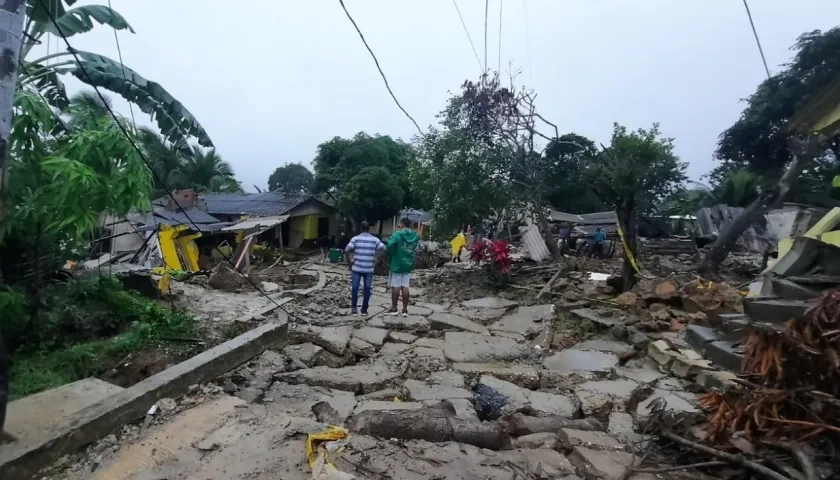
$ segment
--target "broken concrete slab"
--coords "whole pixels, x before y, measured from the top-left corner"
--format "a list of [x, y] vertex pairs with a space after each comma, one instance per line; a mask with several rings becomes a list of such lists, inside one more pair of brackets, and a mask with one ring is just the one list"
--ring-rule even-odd
[[395, 356], [400, 354], [408, 349], [412, 348], [412, 345], [403, 343], [395, 343], [387, 342], [380, 348], [379, 353], [382, 357]]
[[482, 325], [479, 324], [460, 316], [449, 313], [433, 313], [428, 319], [432, 328], [437, 330], [450, 329], [455, 329], [470, 332], [489, 335], [488, 329]]
[[434, 385], [442, 385], [452, 387], [463, 388], [465, 385], [465, 380], [463, 375], [459, 373], [451, 371], [438, 371], [430, 374], [429, 378], [426, 379], [427, 383]]
[[544, 448], [538, 449], [520, 449], [501, 451], [497, 453], [497, 457], [503, 461], [512, 463], [521, 469], [525, 472], [533, 472], [539, 464], [543, 478], [553, 479], [560, 478], [567, 478], [564, 476], [575, 473], [574, 467], [567, 457], [555, 450]]
[[379, 400], [388, 401], [392, 401], [396, 398], [400, 398], [402, 396], [402, 392], [395, 388], [387, 388], [382, 390], [378, 390], [367, 394], [361, 395], [358, 398], [359, 401]]
[[569, 397], [562, 395], [539, 391], [526, 390], [526, 395], [530, 403], [529, 414], [536, 416], [543, 416], [556, 415], [565, 416], [570, 418], [574, 416], [578, 410], [574, 400]]
[[312, 343], [301, 343], [303, 344], [289, 345], [283, 348], [283, 353], [292, 360], [297, 360], [308, 367], [313, 365], [313, 361], [316, 355], [322, 351], [324, 348]]
[[[477, 413], [471, 399], [461, 398], [452, 398], [446, 399], [455, 409], [455, 416], [469, 420], [479, 421]], [[426, 403], [430, 404], [433, 402], [428, 402]]]
[[416, 315], [410, 315], [407, 317], [386, 315], [381, 317], [381, 320], [385, 328], [395, 330], [425, 332], [429, 331], [430, 329], [429, 321], [424, 317]]
[[564, 428], [558, 432], [559, 441], [562, 449], [569, 450], [576, 446], [582, 446], [596, 450], [619, 451], [626, 449], [624, 445], [613, 437], [604, 432], [579, 430]]
[[585, 308], [573, 310], [570, 313], [582, 319], [588, 320], [601, 326], [608, 328], [623, 323], [619, 317], [608, 317], [600, 314], [593, 309]]
[[418, 337], [408, 332], [404, 332], [390, 331], [388, 337], [388, 339], [394, 342], [409, 344], [413, 343]]
[[50, 430], [70, 419], [78, 412], [117, 393], [124, 391], [123, 388], [95, 378], [87, 378], [10, 402], [7, 406], [5, 431], [17, 438], [19, 442], [23, 443], [36, 441], [43, 436]]
[[673, 391], [656, 388], [653, 392], [647, 399], [639, 404], [636, 412], [637, 418], [643, 421], [650, 415], [654, 401], [664, 401], [665, 409], [681, 413], [696, 413], [698, 410], [694, 402], [690, 402], [685, 399], [684, 395], [680, 395]]
[[307, 325], [296, 325], [294, 329], [290, 329], [289, 337], [292, 341], [296, 341], [300, 343], [309, 342], [318, 345], [331, 352], [337, 355], [342, 355], [346, 352], [348, 343], [353, 334], [354, 330], [352, 326], [322, 327]]
[[479, 383], [483, 384], [497, 391], [507, 399], [507, 404], [504, 406], [503, 413], [507, 414], [526, 411], [530, 406], [530, 402], [526, 394], [527, 390], [520, 387], [512, 383], [504, 381], [488, 375], [484, 375], [479, 378]]
[[0, 453], [0, 478], [29, 478], [45, 465], [49, 464], [58, 456], [92, 442], [123, 425], [144, 416], [151, 405], [160, 398], [177, 396], [186, 390], [189, 385], [206, 382], [246, 362], [266, 349], [286, 340], [288, 333], [288, 323], [266, 323], [235, 338], [210, 349], [106, 398], [74, 414], [63, 424], [51, 429], [46, 436], [27, 442], [15, 442], [4, 446]]
[[354, 415], [358, 414], [364, 411], [373, 410], [411, 410], [423, 408], [424, 404], [417, 402], [403, 402], [385, 401], [370, 400], [358, 402], [353, 412]]
[[389, 330], [366, 326], [355, 330], [352, 337], [360, 339], [376, 347], [381, 347], [384, 343], [389, 334]]
[[800, 300], [774, 299], [763, 299], [757, 296], [757, 298], [744, 298], [744, 311], [750, 318], [779, 325], [793, 318], [804, 318], [809, 305], [808, 301]]
[[581, 409], [585, 415], [591, 415], [595, 413], [603, 413], [607, 409], [611, 411], [616, 407], [623, 409], [626, 402], [631, 396], [634, 390], [638, 387], [638, 383], [628, 380], [602, 380], [586, 382], [577, 386], [575, 392], [581, 403]]
[[348, 347], [349, 352], [362, 357], [370, 357], [376, 354], [376, 347], [365, 341], [356, 337], [354, 337], [349, 340]]
[[374, 365], [358, 365], [339, 368], [317, 367], [274, 375], [277, 380], [293, 384], [305, 384], [313, 386], [319, 386], [357, 393], [369, 393], [394, 385], [400, 377], [400, 373], [392, 371], [384, 365], [372, 364]]
[[520, 307], [513, 312], [506, 315], [489, 327], [491, 331], [516, 333], [530, 339], [534, 337], [547, 328], [547, 322], [552, 318], [553, 314], [554, 306], [550, 304], [545, 305], [539, 305]]
[[315, 355], [312, 361], [312, 366], [324, 366], [332, 368], [339, 368], [348, 364], [353, 359], [353, 353], [348, 350], [342, 355], [335, 354], [325, 349], [323, 349]]
[[[430, 315], [436, 311], [424, 305], [413, 304], [409, 306], [409, 314], [412, 315], [426, 316]], [[412, 296], [416, 295], [415, 289], [412, 288]]]
[[413, 370], [422, 370], [428, 372], [441, 370], [445, 370], [448, 366], [447, 360], [444, 354], [443, 350], [435, 348], [425, 347], [415, 345], [410, 352], [413, 358], [409, 366]]
[[615, 354], [596, 351], [588, 351], [572, 349], [564, 350], [544, 359], [543, 364], [544, 368], [556, 372], [574, 372], [578, 371], [595, 372], [608, 372], [618, 365], [618, 358]]
[[444, 350], [447, 359], [454, 362], [467, 363], [477, 363], [504, 360], [514, 360], [526, 357], [530, 352], [527, 346], [522, 345], [509, 338], [501, 337], [495, 337], [467, 332], [446, 332], [444, 338], [445, 343]]
[[514, 448], [525, 448], [529, 449], [542, 448], [548, 448], [556, 451], [558, 444], [558, 437], [556, 433], [552, 432], [540, 432], [542, 433], [537, 433], [526, 435], [513, 439], [513, 444]]
[[505, 309], [517, 306], [517, 302], [497, 297], [485, 297], [477, 299], [462, 302], [461, 305], [466, 308], [489, 309]]
[[466, 389], [441, 385], [431, 385], [425, 382], [414, 380], [405, 380], [404, 386], [411, 400], [420, 402], [435, 401], [453, 399], [473, 399], [472, 393]]
[[538, 371], [534, 367], [519, 365], [504, 366], [491, 363], [456, 363], [452, 365], [452, 369], [463, 374], [475, 382], [482, 375], [490, 375], [496, 378], [510, 382], [524, 388], [533, 389], [538, 388], [540, 381], [540, 376]]
[[609, 352], [618, 355], [623, 355], [633, 350], [633, 347], [624, 342], [617, 342], [619, 341], [592, 339], [594, 340], [588, 340], [574, 345], [573, 350]]
[[581, 446], [576, 446], [573, 450], [570, 458], [591, 476], [607, 480], [617, 480], [621, 478], [627, 466], [631, 465], [633, 461], [634, 456], [626, 452], [606, 451], [601, 451], [588, 448]]
[[445, 343], [444, 339], [437, 338], [421, 337], [414, 342], [414, 346], [419, 347], [425, 347], [439, 349], [444, 349]]
[[656, 369], [650, 368], [639, 368], [615, 367], [616, 376], [640, 383], [651, 383], [667, 376], [665, 373], [663, 373]]

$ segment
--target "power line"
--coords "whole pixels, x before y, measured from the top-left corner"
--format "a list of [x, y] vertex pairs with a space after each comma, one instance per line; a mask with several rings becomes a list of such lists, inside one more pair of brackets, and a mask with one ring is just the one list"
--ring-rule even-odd
[[484, 73], [487, 73], [489, 69], [488, 64], [487, 54], [488, 48], [487, 36], [488, 32], [488, 24], [489, 4], [489, 0], [485, 0], [485, 10], [484, 33]]
[[503, 6], [503, 0], [500, 0], [499, 13], [499, 22], [498, 45], [498, 71], [501, 72], [501, 67], [502, 33]]
[[[122, 71], [123, 79], [127, 81], [127, 77], [119, 40], [118, 33], [116, 28], [114, 28], [113, 31], [120, 64]], [[135, 129], [137, 128], [136, 123], [132, 102], [128, 102], [132, 123]], [[111, 0], [108, 0], [108, 8], [112, 10]]]
[[475, 58], [483, 74], [485, 69], [482, 65], [478, 54], [462, 15], [458, 6], [456, 0], [452, 0], [453, 4], [455, 8], [461, 23], [465, 33], [467, 37]]
[[[44, 0], [39, 0], [39, 2], [49, 17], [51, 22], [55, 27], [65, 44], [68, 50], [73, 56], [79, 68], [84, 76], [93, 87], [100, 99], [118, 127], [139, 155], [149, 169], [155, 179], [162, 185], [166, 186], [166, 184], [152, 167], [151, 163], [143, 151], [139, 147], [123, 125], [102, 94], [92, 80], [83, 64], [80, 60], [76, 51], [70, 44], [60, 27], [50, 9], [46, 7]], [[216, 245], [215, 248], [245, 280], [255, 288], [255, 290], [274, 304], [278, 308], [285, 311], [280, 304], [279, 304], [262, 290], [246, 275], [238, 268], [231, 258], [226, 256]], [[191, 218], [187, 212], [179, 203], [177, 199], [167, 187], [166, 189], [167, 193], [174, 203], [181, 211], [186, 219], [196, 230], [200, 231], [200, 227]]]
[[754, 37], [757, 45], [764, 68], [768, 79], [772, 77], [769, 69], [767, 61], [765, 55], [763, 51], [762, 45], [753, 20], [749, 6], [747, 0], [743, 0], [743, 4], [745, 8]]
[[399, 108], [414, 125], [418, 131], [421, 137], [426, 137], [419, 125], [400, 103], [397, 99], [390, 86], [388, 80], [383, 71], [376, 56], [370, 47], [361, 31], [344, 4], [344, 0], [339, 0], [340, 3], [347, 17], [351, 22], [369, 53], [374, 61], [377, 68], [391, 97]]
[[526, 0], [522, 0], [522, 4], [524, 13], [525, 21], [525, 29], [526, 51], [526, 61], [528, 70], [529, 78], [529, 83], [533, 84], [533, 74], [531, 64], [531, 51], [529, 29], [529, 20]]

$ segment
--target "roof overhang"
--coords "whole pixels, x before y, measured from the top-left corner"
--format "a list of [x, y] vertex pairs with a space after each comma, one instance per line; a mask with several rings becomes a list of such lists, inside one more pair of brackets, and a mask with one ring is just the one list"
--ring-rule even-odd
[[287, 215], [283, 215], [281, 216], [259, 217], [250, 218], [221, 229], [223, 231], [246, 231], [255, 229], [260, 230], [265, 230], [276, 226], [288, 220], [289, 216]]

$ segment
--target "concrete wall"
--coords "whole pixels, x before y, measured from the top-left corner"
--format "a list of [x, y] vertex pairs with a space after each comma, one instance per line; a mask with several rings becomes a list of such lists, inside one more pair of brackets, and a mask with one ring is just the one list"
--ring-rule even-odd
[[100, 226], [110, 230], [110, 235], [126, 234], [111, 239], [111, 244], [112, 248], [110, 253], [113, 254], [124, 252], [133, 252], [141, 248], [144, 242], [145, 238], [136, 232], [124, 217], [117, 217], [107, 214], [100, 215]]

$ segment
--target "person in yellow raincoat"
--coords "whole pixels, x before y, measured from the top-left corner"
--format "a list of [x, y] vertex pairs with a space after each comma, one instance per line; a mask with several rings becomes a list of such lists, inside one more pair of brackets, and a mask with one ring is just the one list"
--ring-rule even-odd
[[452, 262], [461, 262], [461, 252], [465, 247], [467, 243], [465, 234], [462, 228], [457, 235], [451, 240], [452, 256]]

